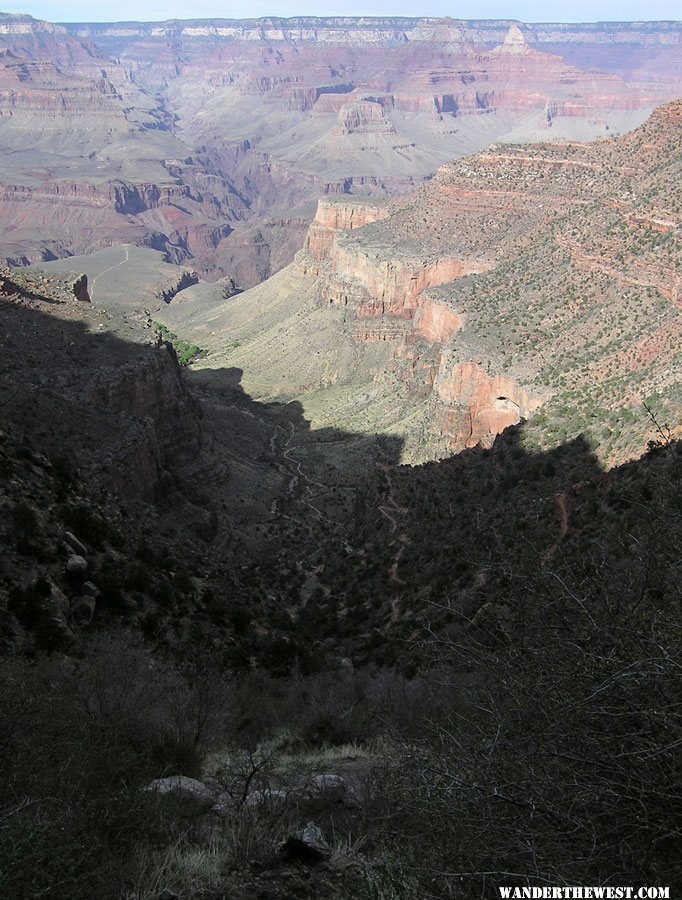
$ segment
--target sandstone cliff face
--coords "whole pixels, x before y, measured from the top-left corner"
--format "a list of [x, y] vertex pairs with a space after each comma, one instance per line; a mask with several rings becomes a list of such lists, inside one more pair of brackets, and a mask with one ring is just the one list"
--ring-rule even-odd
[[9, 35], [23, 35], [41, 33], [48, 35], [57, 34], [66, 34], [67, 30], [62, 26], [40, 20], [36, 20], [32, 16], [24, 14], [12, 14], [2, 13], [0, 16], [0, 34]]
[[472, 447], [480, 443], [484, 446], [491, 446], [496, 436], [507, 427], [518, 423], [529, 416], [539, 405], [539, 400], [530, 396], [527, 390], [506, 376], [490, 374], [478, 363], [451, 364], [448, 353], [443, 353], [434, 386], [435, 393], [442, 405], [436, 416], [436, 430], [454, 447]]
[[218, 200], [209, 194], [200, 194], [187, 184], [124, 183], [120, 182], [94, 184], [56, 180], [42, 180], [32, 184], [0, 184], [0, 211], [11, 224], [2, 248], [8, 263], [21, 258], [33, 262], [81, 253], [120, 243], [144, 245], [163, 250], [170, 262], [182, 262], [194, 257], [203, 262], [232, 231]]
[[391, 212], [384, 206], [376, 205], [366, 200], [358, 201], [349, 199], [342, 201], [329, 201], [324, 199], [319, 201], [315, 217], [309, 228], [305, 246], [306, 251], [317, 260], [328, 260], [338, 232], [356, 229], [388, 216]]
[[[305, 250], [299, 257], [298, 265], [306, 273], [325, 273], [320, 295], [330, 305], [352, 306], [359, 317], [381, 317], [386, 315], [409, 320], [413, 319], [420, 305], [420, 296], [429, 288], [486, 269], [488, 264], [454, 258], [406, 258], [394, 253], [389, 246], [374, 245], [364, 238], [346, 240], [345, 234], [386, 218], [391, 214], [389, 208], [358, 200], [353, 202], [328, 200], [320, 202], [315, 219], [310, 229]], [[421, 325], [426, 333], [441, 326], [428, 321], [432, 313], [427, 314]]]
[[428, 397], [435, 405], [434, 428], [444, 446], [456, 451], [480, 443], [487, 446], [506, 427], [528, 416], [538, 405], [526, 389], [508, 377], [488, 375], [478, 363], [453, 363], [448, 347], [464, 322], [464, 315], [446, 303], [428, 294], [428, 289], [489, 269], [489, 262], [449, 257], [425, 259], [404, 259], [395, 248], [372, 247], [372, 235], [363, 240], [365, 232], [353, 239], [347, 233], [387, 218], [391, 210], [386, 206], [327, 200], [321, 201], [304, 252], [297, 258], [301, 272], [318, 276], [320, 298], [331, 306], [343, 305], [351, 316], [351, 333], [356, 340], [394, 342], [393, 358], [388, 367], [414, 397]]
[[90, 390], [87, 400], [116, 412], [123, 412], [141, 419], [150, 418], [157, 424], [163, 424], [173, 417], [179, 408], [180, 401], [186, 399], [186, 392], [182, 384], [179, 366], [174, 353], [167, 343], [156, 350], [141, 364], [135, 362], [114, 373], [107, 372]]
[[385, 250], [365, 250], [356, 242], [346, 244], [340, 240], [332, 252], [330, 262], [333, 276], [322, 294], [330, 305], [355, 305], [360, 317], [375, 317], [387, 315], [413, 320], [419, 306], [419, 298], [426, 289], [483, 270], [482, 266], [475, 261], [445, 258], [427, 259], [406, 259], [386, 257]]
[[[220, 40], [225, 42], [281, 45], [289, 43], [367, 46], [372, 44], [395, 45], [419, 44], [425, 42], [443, 44], [467, 42], [474, 45], [495, 46], [505, 41], [511, 28], [520, 32], [532, 47], [564, 45], [626, 47], [680, 45], [680, 23], [637, 22], [633, 23], [521, 24], [507, 20], [463, 20], [429, 17], [306, 17], [178, 21], [158, 23], [68, 23], [63, 27], [76, 36], [89, 38], [120, 53], [132, 44], [144, 40], [181, 41], [186, 38]], [[40, 25], [61, 30], [61, 26]], [[7, 16], [0, 26], [7, 27]]]
[[0, 186], [0, 202], [38, 202], [60, 205], [71, 203], [85, 207], [89, 206], [110, 209], [122, 215], [136, 215], [142, 212], [195, 199], [189, 186], [180, 184], [174, 185], [160, 185], [149, 183], [128, 184], [122, 183], [89, 184], [81, 182], [70, 182], [47, 180], [35, 187], [9, 184]]
[[463, 315], [451, 308], [427, 297], [422, 297], [414, 321], [415, 333], [428, 341], [446, 346], [463, 324]]

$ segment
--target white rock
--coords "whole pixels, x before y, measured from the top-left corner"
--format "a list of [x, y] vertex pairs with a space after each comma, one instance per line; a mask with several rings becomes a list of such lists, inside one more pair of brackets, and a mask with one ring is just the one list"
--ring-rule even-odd
[[86, 560], [83, 556], [76, 554], [70, 554], [65, 565], [65, 570], [68, 575], [73, 577], [84, 578], [86, 577], [88, 569], [88, 564]]
[[146, 790], [162, 794], [171, 794], [185, 800], [192, 801], [200, 805], [212, 806], [215, 801], [215, 794], [202, 782], [187, 776], [177, 775], [164, 778], [156, 779], [147, 786]]

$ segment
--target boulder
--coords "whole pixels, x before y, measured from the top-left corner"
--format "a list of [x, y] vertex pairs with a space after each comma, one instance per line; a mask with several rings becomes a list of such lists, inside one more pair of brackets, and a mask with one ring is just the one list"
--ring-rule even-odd
[[55, 618], [61, 621], [64, 625], [68, 625], [70, 610], [70, 604], [65, 594], [51, 581], [49, 581], [49, 590], [48, 601], [50, 610]]
[[49, 592], [46, 598], [45, 612], [55, 634], [61, 635], [62, 639], [71, 640], [74, 636], [70, 626], [70, 602], [66, 596], [51, 580], [49, 583]]
[[344, 802], [348, 797], [351, 791], [347, 781], [343, 776], [334, 774], [319, 774], [312, 777], [310, 781], [310, 794], [322, 794], [327, 800], [338, 802]]
[[310, 820], [300, 834], [300, 839], [310, 847], [317, 849], [320, 851], [329, 851], [329, 846], [320, 828]]
[[202, 782], [187, 776], [176, 775], [164, 778], [156, 779], [147, 786], [146, 790], [165, 795], [169, 794], [179, 799], [190, 802], [202, 807], [210, 807], [214, 805], [216, 797], [213, 791]]
[[63, 535], [63, 543], [74, 553], [83, 556], [87, 556], [87, 549], [72, 532], [66, 531]]
[[80, 274], [74, 278], [71, 284], [71, 289], [74, 296], [78, 301], [82, 302], [91, 303], [91, 299], [88, 288], [88, 279], [86, 274]]
[[68, 557], [65, 566], [65, 572], [69, 577], [82, 580], [86, 578], [88, 569], [88, 564], [86, 560], [83, 556], [71, 553]]
[[315, 864], [327, 858], [330, 854], [330, 848], [321, 830], [314, 822], [309, 821], [303, 830], [287, 838], [280, 847], [280, 853], [285, 859], [310, 864]]

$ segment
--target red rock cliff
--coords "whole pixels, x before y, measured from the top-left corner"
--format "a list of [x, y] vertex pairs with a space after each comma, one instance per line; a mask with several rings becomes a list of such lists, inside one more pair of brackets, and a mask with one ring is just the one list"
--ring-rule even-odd
[[434, 392], [441, 404], [437, 414], [436, 429], [456, 450], [480, 444], [490, 447], [496, 435], [510, 425], [516, 424], [540, 406], [539, 400], [530, 396], [526, 389], [509, 377], [486, 372], [481, 364], [473, 362], [451, 365], [445, 353], [434, 386]]

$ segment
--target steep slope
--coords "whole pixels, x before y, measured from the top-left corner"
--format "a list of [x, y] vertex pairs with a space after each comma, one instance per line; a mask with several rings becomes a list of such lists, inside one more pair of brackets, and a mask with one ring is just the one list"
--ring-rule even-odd
[[145, 316], [115, 316], [92, 303], [85, 276], [49, 275], [42, 271], [4, 269], [0, 271], [0, 311], [3, 322], [3, 414], [18, 436], [41, 442], [44, 453], [66, 456], [88, 481], [124, 495], [151, 499], [159, 496], [168, 480], [167, 466], [195, 450], [199, 439], [197, 409], [181, 378], [174, 349], [155, 339], [150, 323]]
[[301, 397], [314, 425], [336, 425], [362, 431], [392, 431], [405, 435], [407, 459], [421, 459], [491, 440], [503, 428], [535, 413], [527, 438], [545, 445], [583, 432], [588, 434], [603, 457], [612, 461], [642, 450], [650, 433], [643, 401], [673, 425], [680, 422], [680, 156], [682, 103], [660, 108], [645, 125], [628, 136], [589, 145], [561, 143], [527, 147], [496, 145], [484, 153], [443, 167], [432, 181], [412, 195], [383, 204], [342, 200], [321, 202], [305, 248], [291, 266], [271, 281], [228, 302], [189, 290], [187, 303], [164, 311], [164, 320], [211, 350], [215, 357], [244, 369], [244, 385], [255, 397]]
[[[642, 459], [605, 473], [583, 439], [543, 453], [523, 449], [523, 427], [510, 427], [487, 449], [477, 447], [421, 467], [399, 466], [401, 440], [311, 429], [298, 405], [255, 402], [239, 388], [239, 372], [223, 367], [180, 373], [170, 348], [151, 338], [145, 321], [102, 314], [70, 280], [14, 270], [0, 276], [3, 424], [0, 434], [0, 640], [5, 742], [0, 796], [3, 894], [60, 893], [76, 899], [157, 892], [161, 882], [190, 896], [206, 892], [206, 857], [219, 856], [209, 888], [227, 896], [365, 897], [378, 884], [414, 884], [414, 896], [479, 897], [494, 866], [541, 885], [550, 873], [576, 884], [680, 872], [674, 830], [679, 819], [680, 533], [680, 446], [663, 435]], [[309, 868], [272, 851], [287, 833], [299, 836], [312, 815], [326, 834], [349, 843], [329, 861]], [[245, 849], [241, 834], [262, 834], [265, 848]], [[568, 732], [579, 753], [564, 753]], [[367, 835], [361, 856], [350, 846]]]

